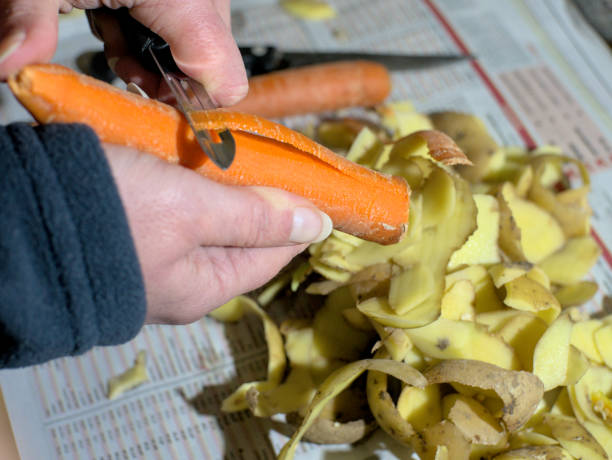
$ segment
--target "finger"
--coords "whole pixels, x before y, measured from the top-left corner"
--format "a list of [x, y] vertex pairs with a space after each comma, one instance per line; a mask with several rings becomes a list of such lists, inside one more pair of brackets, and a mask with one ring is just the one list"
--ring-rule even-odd
[[307, 248], [306, 244], [292, 246], [265, 248], [202, 248], [192, 254], [191, 259], [195, 276], [208, 270], [213, 272], [211, 278], [219, 294], [217, 299], [211, 300], [211, 306], [215, 307], [240, 294], [251, 291], [263, 285], [271, 279], [297, 255]]
[[88, 13], [88, 16], [92, 30], [100, 39], [104, 41], [104, 50], [108, 64], [112, 71], [123, 80], [128, 83], [133, 83], [137, 85], [151, 97], [158, 98], [160, 94], [160, 89], [162, 85], [168, 94], [169, 90], [162, 83], [161, 76], [145, 69], [129, 51], [116, 19], [110, 14], [103, 9], [98, 9]]
[[[163, 283], [158, 280], [144, 280], [147, 287], [147, 298], [156, 299], [162, 298], [171, 299], [172, 304], [157, 305], [148, 311], [147, 322], [183, 324], [198, 320], [207, 313], [238, 295], [251, 291], [261, 286], [271, 279], [298, 254], [305, 249], [307, 245], [297, 245], [273, 248], [199, 248], [177, 263], [170, 275], [165, 277]], [[164, 286], [164, 292], [155, 292], [157, 286]], [[168, 286], [175, 287], [178, 292], [168, 292]]]
[[197, 177], [199, 186], [192, 185], [183, 190], [183, 206], [189, 208], [186, 215], [193, 216], [193, 220], [186, 220], [185, 234], [189, 234], [193, 243], [202, 246], [240, 247], [271, 247], [321, 241], [329, 235], [332, 229], [332, 222], [330, 218], [311, 204], [308, 200], [278, 189], [262, 187], [236, 187], [223, 185]]
[[[242, 247], [270, 247], [291, 245], [322, 240], [328, 236], [332, 229], [332, 220], [304, 198], [278, 189], [263, 187], [243, 187], [223, 185], [203, 177], [188, 168], [166, 163], [152, 155], [137, 152], [126, 147], [105, 144], [105, 150], [122, 197], [126, 197], [125, 206], [129, 217], [137, 214], [141, 223], [154, 222], [172, 222], [166, 226], [170, 231], [157, 236], [159, 244], [182, 244], [186, 253], [198, 246]], [[139, 225], [133, 224], [132, 229], [136, 234], [136, 240], [146, 240], [149, 227], [143, 224], [142, 235]]]
[[166, 40], [178, 65], [185, 73], [199, 81], [204, 85], [212, 99], [221, 105], [232, 105], [244, 97], [248, 89], [248, 84], [242, 59], [229, 29], [221, 17], [212, 1], [180, 0], [167, 0], [162, 9], [153, 2], [141, 2], [131, 9], [132, 16]]
[[46, 62], [51, 59], [55, 51], [57, 43], [58, 11], [58, 0], [41, 1], [37, 0], [4, 0], [0, 12], [0, 79], [4, 79], [25, 65], [36, 62]]
[[231, 31], [231, 8], [229, 0], [212, 0], [215, 7], [219, 15], [228, 29]]

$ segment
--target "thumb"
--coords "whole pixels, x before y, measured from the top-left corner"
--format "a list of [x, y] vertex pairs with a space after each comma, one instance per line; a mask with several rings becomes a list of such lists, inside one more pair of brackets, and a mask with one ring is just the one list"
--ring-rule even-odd
[[202, 83], [214, 101], [223, 106], [235, 104], [246, 95], [248, 88], [246, 73], [240, 53], [228, 27], [217, 9], [213, 0], [167, 0], [162, 10], [156, 2], [141, 2], [130, 10], [133, 17], [159, 35], [169, 44], [176, 62], [185, 73]]
[[0, 79], [4, 79], [25, 65], [34, 62], [45, 62], [51, 59], [56, 49], [58, 29], [58, 0], [4, 0], [0, 9]]

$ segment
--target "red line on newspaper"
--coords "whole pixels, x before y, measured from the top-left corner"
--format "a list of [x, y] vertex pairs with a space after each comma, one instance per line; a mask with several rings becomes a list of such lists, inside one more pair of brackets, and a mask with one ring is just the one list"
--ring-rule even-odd
[[612, 254], [608, 248], [602, 240], [594, 229], [591, 229], [591, 234], [592, 236], [600, 247], [602, 251], [602, 255], [604, 259], [611, 268], [612, 266]]
[[[471, 65], [495, 98], [509, 120], [513, 125], [525, 143], [528, 149], [532, 149], [537, 147], [537, 145], [505, 98], [493, 83], [478, 61], [472, 60]], [[432, 0], [423, 0], [455, 43], [464, 54], [471, 54], [466, 45], [440, 11], [434, 4]]]
[[[501, 93], [495, 86], [480, 64], [474, 60], [471, 64], [484, 83], [491, 92], [525, 143], [528, 148], [532, 149], [538, 146], [535, 142]], [[432, 0], [423, 0], [455, 43], [463, 53], [470, 54], [469, 50], [463, 41], [438, 8], [434, 5]], [[596, 232], [592, 228], [591, 234], [601, 248], [603, 257], [609, 266], [612, 267], [612, 254]]]

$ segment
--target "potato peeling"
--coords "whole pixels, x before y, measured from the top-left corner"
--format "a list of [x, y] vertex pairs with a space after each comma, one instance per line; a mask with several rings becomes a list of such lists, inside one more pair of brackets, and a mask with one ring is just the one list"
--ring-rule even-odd
[[[301, 261], [270, 283], [260, 300], [267, 305], [277, 302], [289, 309], [288, 299], [300, 298], [317, 305], [310, 318], [285, 320], [278, 328], [255, 301], [242, 296], [213, 314], [235, 322], [248, 310], [263, 319], [270, 352], [268, 381], [242, 384], [224, 404], [223, 410], [249, 410], [259, 418], [282, 414], [297, 429], [278, 457], [291, 460], [301, 439], [321, 443], [354, 443], [376, 429], [413, 448], [421, 460], [466, 459], [607, 459], [612, 457], [612, 316], [592, 318], [578, 308], [597, 294], [597, 284], [586, 278], [601, 252], [590, 231], [589, 178], [583, 165], [549, 145], [533, 150], [498, 145], [477, 116], [450, 112], [422, 115], [409, 103], [396, 102], [376, 109], [377, 121], [354, 118], [327, 118], [312, 130], [318, 141], [366, 166], [405, 178], [412, 189], [409, 226], [402, 241], [386, 247], [336, 231], [323, 242], [311, 245]], [[459, 147], [472, 163], [458, 157]]]
[[139, 351], [135, 359], [133, 367], [130, 368], [118, 375], [108, 380], [108, 389], [107, 398], [110, 400], [116, 399], [126, 392], [148, 381], [149, 379], [146, 367], [146, 351]]
[[482, 395], [499, 397], [503, 403], [501, 419], [504, 423], [508, 431], [513, 432], [525, 425], [531, 417], [543, 395], [544, 388], [540, 380], [532, 374], [524, 371], [509, 371], [481, 361], [453, 359], [443, 361], [424, 372], [429, 384], [448, 383], [453, 382], [482, 390]]
[[293, 458], [295, 450], [301, 438], [328, 402], [346, 388], [358, 377], [367, 370], [377, 371], [383, 373], [387, 373], [408, 384], [419, 387], [425, 386], [427, 382], [421, 373], [405, 363], [383, 359], [366, 359], [353, 362], [333, 372], [320, 386], [306, 410], [302, 423], [290, 440], [282, 449], [278, 458], [282, 460]]
[[281, 0], [280, 4], [284, 8], [286, 12], [297, 18], [305, 20], [312, 20], [316, 21], [321, 20], [330, 19], [336, 16], [336, 13], [332, 6], [323, 0]]
[[227, 322], [239, 321], [245, 313], [251, 313], [257, 315], [263, 322], [265, 335], [268, 346], [268, 376], [266, 381], [244, 383], [222, 402], [221, 410], [232, 412], [247, 409], [248, 405], [246, 396], [248, 391], [253, 388], [259, 391], [267, 390], [278, 386], [282, 379], [286, 365], [286, 360], [282, 338], [278, 327], [253, 299], [245, 296], [238, 296], [211, 312], [210, 316], [220, 321]]

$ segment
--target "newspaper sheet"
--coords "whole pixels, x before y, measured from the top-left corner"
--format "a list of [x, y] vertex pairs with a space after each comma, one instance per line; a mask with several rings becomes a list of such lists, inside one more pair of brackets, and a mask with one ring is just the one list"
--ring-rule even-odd
[[[433, 69], [393, 73], [393, 100], [411, 100], [420, 111], [456, 109], [480, 115], [501, 144], [533, 146], [554, 143], [584, 162], [592, 176], [593, 234], [604, 253], [590, 276], [598, 282], [602, 292], [587, 308], [600, 309], [603, 296], [612, 294], [612, 81], [612, 59], [609, 48], [588, 26], [571, 3], [559, 0], [489, 2], [482, 0], [330, 0], [338, 14], [325, 22], [309, 22], [292, 18], [271, 0], [233, 1], [234, 34], [240, 44], [276, 44], [288, 49], [347, 49], [392, 52], [438, 53], [463, 52], [477, 56], [477, 61], [455, 63]], [[221, 400], [242, 382], [265, 377], [267, 356], [262, 327], [255, 318], [225, 326], [207, 318], [185, 327], [146, 326], [134, 340], [122, 346], [95, 349], [80, 357], [59, 359], [33, 368], [0, 372], [0, 380], [22, 459], [95, 459], [99, 460], [140, 459], [272, 459], [287, 439], [285, 426], [274, 421], [256, 419], [248, 413], [223, 414], [219, 409]], [[297, 459], [368, 459], [407, 458], [411, 452], [380, 433], [355, 449], [344, 446], [322, 447], [303, 442], [298, 450]], [[113, 402], [105, 398], [107, 379], [131, 366], [138, 350], [147, 350], [150, 381]], [[57, 61], [74, 67], [74, 55], [101, 45], [89, 36], [81, 16], [63, 22]], [[0, 94], [2, 122], [27, 118], [3, 88]]]

